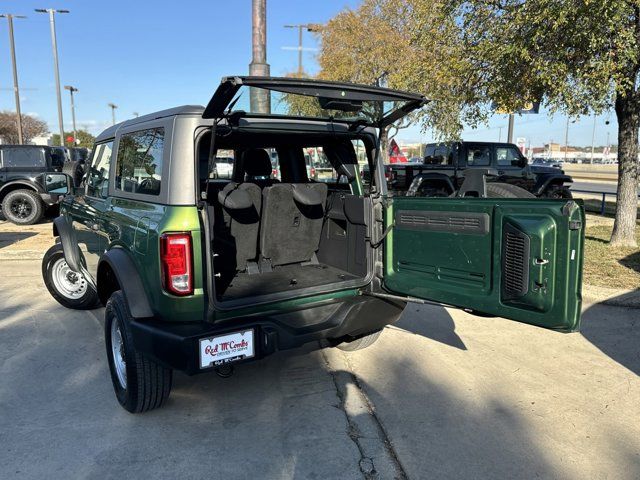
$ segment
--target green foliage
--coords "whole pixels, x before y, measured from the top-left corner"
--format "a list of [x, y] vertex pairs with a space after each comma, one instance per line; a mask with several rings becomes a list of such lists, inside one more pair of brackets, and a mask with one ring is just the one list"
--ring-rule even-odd
[[[77, 130], [77, 137], [80, 143], [74, 146], [82, 147], [91, 148], [95, 140], [94, 136], [88, 132], [84, 130]], [[71, 142], [66, 141], [69, 137], [73, 137], [73, 132], [65, 132], [64, 135], [65, 142], [65, 146], [71, 147], [75, 145]], [[53, 134], [51, 139], [52, 145], [60, 145], [59, 138], [59, 134]]]

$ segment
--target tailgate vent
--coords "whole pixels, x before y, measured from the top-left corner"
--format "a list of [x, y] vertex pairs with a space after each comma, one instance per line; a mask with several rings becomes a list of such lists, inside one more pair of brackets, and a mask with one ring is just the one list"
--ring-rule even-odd
[[502, 279], [501, 284], [503, 300], [515, 299], [527, 295], [529, 284], [530, 238], [511, 224], [505, 223], [502, 235]]

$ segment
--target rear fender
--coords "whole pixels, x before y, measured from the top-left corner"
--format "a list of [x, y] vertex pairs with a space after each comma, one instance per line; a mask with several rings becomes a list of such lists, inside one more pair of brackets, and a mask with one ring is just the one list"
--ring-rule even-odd
[[111, 292], [104, 292], [110, 287], [103, 282], [106, 277], [106, 272], [110, 270], [115, 275], [119, 289], [121, 290], [124, 296], [131, 314], [135, 318], [149, 318], [154, 316], [144, 286], [137, 269], [130, 255], [123, 248], [113, 248], [101, 255], [98, 265], [97, 275], [98, 279], [98, 293], [101, 299], [107, 299]]
[[450, 176], [446, 174], [434, 172], [430, 173], [422, 173], [415, 176], [407, 192], [407, 196], [415, 196], [422, 184], [428, 184], [428, 183], [440, 185], [447, 189], [451, 193], [456, 191]]

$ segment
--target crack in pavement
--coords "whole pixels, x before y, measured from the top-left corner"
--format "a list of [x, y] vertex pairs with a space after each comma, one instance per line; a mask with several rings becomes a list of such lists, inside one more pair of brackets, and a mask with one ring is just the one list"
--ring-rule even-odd
[[343, 412], [347, 421], [347, 433], [358, 449], [360, 456], [358, 467], [366, 480], [390, 479], [407, 480], [408, 478], [400, 462], [391, 442], [370, 401], [366, 395], [346, 356], [334, 349], [329, 352], [325, 348], [321, 352], [336, 389], [336, 394], [339, 400], [337, 407]]

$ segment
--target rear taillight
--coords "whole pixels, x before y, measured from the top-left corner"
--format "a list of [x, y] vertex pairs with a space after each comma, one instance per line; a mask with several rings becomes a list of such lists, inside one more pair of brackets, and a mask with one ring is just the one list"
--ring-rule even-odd
[[180, 296], [191, 295], [193, 291], [192, 258], [192, 248], [191, 235], [188, 233], [165, 233], [160, 238], [160, 255], [162, 270], [162, 274], [163, 288], [169, 293]]

